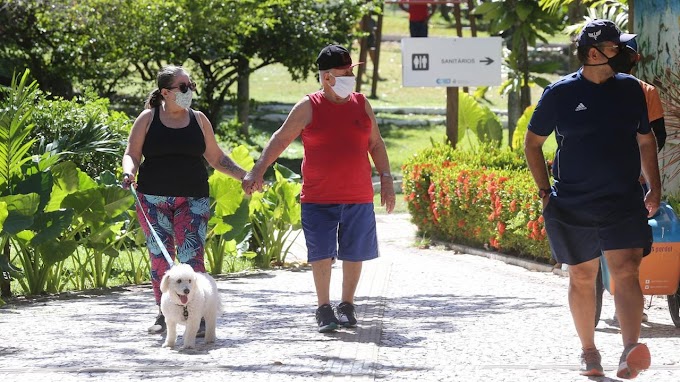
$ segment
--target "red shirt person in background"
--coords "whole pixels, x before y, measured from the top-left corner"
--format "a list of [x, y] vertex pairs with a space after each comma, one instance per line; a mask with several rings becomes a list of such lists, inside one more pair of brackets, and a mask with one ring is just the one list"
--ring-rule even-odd
[[428, 20], [433, 15], [436, 10], [436, 6], [427, 3], [423, 1], [417, 2], [411, 1], [407, 3], [399, 3], [399, 7], [403, 10], [409, 12], [409, 21], [410, 37], [428, 37]]

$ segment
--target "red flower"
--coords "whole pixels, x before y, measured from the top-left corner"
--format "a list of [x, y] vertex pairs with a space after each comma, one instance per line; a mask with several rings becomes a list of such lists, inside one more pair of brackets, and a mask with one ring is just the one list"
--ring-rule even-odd
[[497, 227], [497, 228], [499, 235], [503, 235], [504, 231], [505, 233], [506, 225], [502, 222], [498, 222]]

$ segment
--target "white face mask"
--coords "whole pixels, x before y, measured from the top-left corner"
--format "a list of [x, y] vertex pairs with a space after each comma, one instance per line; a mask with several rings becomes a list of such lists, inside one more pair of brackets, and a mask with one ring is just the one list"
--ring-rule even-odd
[[336, 93], [337, 96], [344, 99], [348, 97], [353, 91], [355, 87], [356, 83], [356, 77], [352, 76], [339, 76], [337, 77], [329, 73], [329, 74], [335, 78], [335, 85], [331, 86], [332, 90]]
[[186, 93], [179, 92], [175, 92], [175, 103], [179, 106], [183, 108], [188, 108], [191, 106], [193, 93], [189, 88]]

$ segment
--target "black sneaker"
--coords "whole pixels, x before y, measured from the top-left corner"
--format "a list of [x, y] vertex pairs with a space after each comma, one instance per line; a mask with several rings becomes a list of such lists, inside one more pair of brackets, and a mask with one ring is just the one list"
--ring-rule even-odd
[[330, 304], [325, 304], [319, 307], [318, 307], [315, 314], [318, 325], [318, 332], [323, 333], [330, 332], [336, 330], [338, 327], [338, 320], [335, 315], [333, 309]]
[[165, 333], [166, 329], [166, 324], [165, 319], [163, 314], [159, 314], [156, 318], [156, 320], [154, 324], [148, 328], [148, 333], [151, 334], [161, 334]]
[[355, 307], [352, 303], [343, 302], [338, 305], [336, 309], [337, 313], [337, 316], [339, 324], [345, 327], [356, 327], [357, 323], [356, 315], [355, 311]]
[[196, 335], [197, 338], [204, 338], [205, 336], [206, 330], [206, 326], [204, 318], [202, 318], [200, 322], [199, 328]]

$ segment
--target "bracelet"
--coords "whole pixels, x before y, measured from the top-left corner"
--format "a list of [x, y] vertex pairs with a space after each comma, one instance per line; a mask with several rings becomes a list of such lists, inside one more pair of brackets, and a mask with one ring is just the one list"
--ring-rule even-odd
[[125, 180], [127, 178], [133, 178], [134, 180], [134, 175], [130, 173], [123, 173], [123, 179]]
[[392, 175], [389, 173], [383, 173], [382, 172], [381, 177], [390, 177], [391, 179]]

